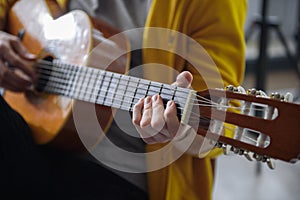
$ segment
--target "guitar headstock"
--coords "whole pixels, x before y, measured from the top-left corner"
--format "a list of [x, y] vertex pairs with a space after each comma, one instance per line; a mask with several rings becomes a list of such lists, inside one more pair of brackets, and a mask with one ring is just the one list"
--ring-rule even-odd
[[[271, 158], [293, 163], [300, 159], [300, 105], [292, 102], [292, 96], [289, 92], [284, 96], [277, 93], [274, 93], [269, 96], [262, 91], [253, 89], [246, 91], [241, 87], [228, 86], [225, 90], [219, 89], [211, 89], [196, 93], [199, 95], [198, 101], [201, 101], [200, 108], [200, 116], [211, 122], [208, 128], [199, 128], [198, 133], [216, 142], [217, 147], [223, 148], [225, 154], [231, 151], [237, 154], [245, 156], [249, 161], [253, 159], [267, 163], [270, 168], [274, 168]], [[225, 130], [229, 130], [235, 135], [232, 137], [228, 137], [223, 134]], [[203, 98], [210, 100], [203, 102]]]

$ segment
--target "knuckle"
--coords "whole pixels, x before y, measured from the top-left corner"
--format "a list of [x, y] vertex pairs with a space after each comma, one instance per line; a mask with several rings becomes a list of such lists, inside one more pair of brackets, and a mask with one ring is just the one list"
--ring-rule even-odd
[[7, 52], [7, 51], [9, 47], [7, 43], [8, 42], [2, 41], [0, 41], [0, 53], [3, 54], [6, 52]]
[[137, 126], [140, 126], [140, 120], [136, 118], [133, 118], [132, 121], [133, 124]]
[[162, 120], [155, 120], [151, 121], [151, 127], [156, 130], [160, 130], [164, 127], [165, 121], [161, 119]]

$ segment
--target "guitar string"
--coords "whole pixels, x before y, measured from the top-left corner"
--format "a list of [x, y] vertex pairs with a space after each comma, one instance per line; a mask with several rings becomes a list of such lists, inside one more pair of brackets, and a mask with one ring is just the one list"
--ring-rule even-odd
[[[210, 103], [214, 105], [216, 105], [216, 107], [220, 107], [221, 106], [217, 103], [203, 97], [198, 95], [195, 95], [200, 98], [199, 101], [205, 103]], [[221, 105], [226, 109], [231, 108], [236, 110], [240, 110], [242, 109], [241, 107], [237, 107]], [[199, 106], [208, 106], [213, 107], [212, 105], [206, 104], [196, 104], [196, 103], [192, 105]], [[57, 76], [56, 78], [58, 78], [57, 83], [66, 83], [66, 82]], [[65, 92], [66, 91], [65, 89], [64, 87], [60, 87], [60, 88], [56, 86], [57, 89], [60, 89]], [[252, 108], [252, 111], [259, 110], [264, 110], [262, 109], [256, 108]], [[90, 73], [90, 76], [94, 76], [95, 79], [96, 77], [97, 79], [96, 75], [93, 75], [96, 73]], [[149, 90], [149, 91], [157, 93], [159, 91], [153, 90]], [[92, 94], [90, 93], [84, 93], [90, 96], [92, 96]], [[178, 98], [184, 98], [186, 97], [176, 96]], [[45, 82], [46, 81], [48, 80], [47, 76], [46, 75]], [[148, 83], [147, 83], [143, 83], [141, 84], [148, 85]], [[144, 95], [143, 93], [139, 93], [139, 95]], [[133, 98], [141, 98], [133, 96]], [[51, 73], [50, 71], [49, 74], [45, 74], [48, 75], [52, 74]], [[59, 71], [55, 71], [57, 72], [61, 72], [61, 70]], [[166, 95], [171, 95], [166, 93], [165, 94]], [[93, 89], [91, 88], [85, 88], [88, 89]], [[118, 83], [118, 81], [113, 83]], [[200, 99], [205, 99], [201, 101]], [[109, 92], [108, 90], [105, 92]], [[179, 91], [177, 92], [181, 92], [183, 91]], [[76, 74], [76, 71], [75, 73], [72, 74]], [[96, 82], [96, 80], [93, 81]], [[149, 83], [151, 83], [150, 80]], [[71, 92], [69, 91], [67, 91], [67, 92]], [[55, 89], [54, 86], [53, 88]], [[78, 90], [77, 92], [79, 93]], [[184, 90], [183, 93], [185, 92]], [[160, 93], [163, 94], [164, 94], [164, 93]], [[128, 97], [130, 96], [125, 96]], [[132, 97], [131, 95], [130, 98]], [[184, 108], [179, 108], [182, 109]], [[64, 76], [63, 78], [65, 78]], [[119, 78], [121, 78], [120, 76]], [[109, 89], [108, 87], [107, 89]], [[65, 94], [64, 92], [63, 94]]]
[[[123, 105], [126, 104], [124, 105], [129, 105], [133, 102], [131, 101], [127, 101], [127, 102], [122, 99], [117, 99], [114, 101], [118, 100], [116, 101], [120, 101], [121, 104], [117, 105], [116, 103], [115, 106], [117, 108], [122, 108], [129, 111], [132, 111], [132, 107], [131, 106], [127, 107]], [[194, 119], [198, 119], [197, 120], [200, 118], [204, 118], [197, 113], [193, 112], [192, 112], [190, 117]], [[95, 98], [93, 102], [96, 102], [97, 103], [96, 99]], [[184, 109], [180, 107], [178, 109], [182, 110]], [[80, 100], [85, 100], [84, 98]], [[145, 95], [143, 94], [142, 94], [140, 95]], [[182, 115], [182, 113], [179, 114]], [[51, 87], [50, 90], [51, 92]], [[101, 102], [98, 102], [98, 104], [99, 103]], [[55, 89], [57, 89], [56, 87]]]
[[[54, 75], [54, 79], [55, 78], [57, 83], [61, 83], [66, 84], [65, 80], [61, 79], [64, 78], [66, 77], [64, 77], [60, 78], [59, 75], [56, 75], [56, 78]], [[45, 83], [48, 79], [48, 75], [49, 76], [51, 72], [47, 73], [43, 72], [46, 76], [45, 77], [41, 77], [45, 79]], [[182, 98], [186, 99], [186, 94], [183, 98], [183, 96], [177, 96], [179, 95], [175, 96], [178, 98]], [[168, 93], [161, 92], [162, 95], [165, 95], [172, 96]], [[59, 88], [63, 91], [67, 88], [63, 86], [62, 86]], [[148, 90], [151, 92], [158, 93], [158, 91], [156, 90]], [[179, 91], [175, 91], [181, 93], [185, 93], [185, 91], [182, 91], [184, 92], [177, 90]], [[115, 84], [119, 83], [117, 82], [119, 81], [115, 82], [114, 81], [111, 83]], [[147, 83], [140, 83], [142, 84], [146, 85], [145, 86], [149, 84]], [[211, 102], [211, 101], [207, 99], [207, 100], [204, 101], [206, 102]], [[153, 85], [150, 85], [153, 87], [149, 87], [152, 88], [154, 87], [159, 88]], [[96, 77], [94, 76], [96, 75], [92, 74], [90, 75]], [[90, 89], [92, 88], [88, 88], [86, 89]], [[163, 88], [166, 89], [168, 88]], [[96, 82], [95, 80], [94, 82]]]
[[[208, 121], [210, 120], [205, 118], [204, 118], [197, 113], [198, 114], [196, 114], [192, 113], [191, 118], [190, 116], [191, 122], [193, 120], [198, 122], [199, 118], [203, 121], [203, 120]], [[129, 107], [129, 109], [127, 107], [127, 111], [128, 110], [132, 110], [132, 107]], [[122, 105], [118, 106], [121, 107], [122, 107]], [[206, 105], [204, 106], [208, 106], [210, 105]], [[119, 99], [120, 101], [122, 100], [120, 99]], [[130, 103], [129, 101], [128, 103]], [[199, 103], [198, 105], [200, 105]], [[192, 115], [194, 114], [194, 116]]]
[[[218, 108], [220, 108], [220, 104], [219, 104], [216, 102], [211, 101], [211, 100], [197, 94], [196, 96], [198, 100], [199, 101], [203, 103], [205, 103], [205, 102], [210, 104], [217, 105]], [[162, 85], [172, 87], [171, 85], [157, 83], [155, 82], [148, 81], [147, 83], [143, 83], [139, 82], [141, 84], [147, 85], [151, 84], [152, 87], [150, 88], [157, 87], [162, 87]], [[53, 65], [52, 63], [47, 61], [41, 60], [40, 63], [44, 63], [44, 64], [48, 65], [48, 69], [53, 71]], [[67, 68], [81, 67], [82, 66], [69, 64], [64, 63], [60, 63], [63, 65], [61, 66], [67, 66]], [[186, 88], [176, 88], [178, 91], [176, 92], [185, 93], [187, 96], [190, 90], [187, 90], [179, 91], [181, 89], [188, 89]], [[224, 106], [222, 107], [226, 109], [230, 108], [238, 110], [244, 109], [240, 107], [226, 106], [228, 107]], [[99, 74], [93, 73], [96, 71], [90, 71], [89, 76], [90, 74], [91, 78], [98, 78], [97, 75]], [[263, 108], [252, 108], [252, 111], [262, 111], [265, 109]], [[117, 81], [117, 85], [120, 81], [121, 77], [125, 78], [127, 76], [119, 75], [119, 81]], [[72, 76], [77, 74], [77, 71], [71, 70], [72, 73]], [[57, 72], [62, 73], [65, 72], [60, 69], [62, 68], [56, 68], [60, 71], [55, 71]], [[87, 66], [86, 70], [92, 69], [93, 70], [97, 70], [99, 69], [89, 68]], [[153, 90], [149, 90], [149, 91], [157, 93], [159, 91]], [[196, 107], [196, 105], [201, 106], [205, 106], [202, 104], [194, 104]], [[176, 97], [179, 98], [186, 98], [177, 95]], [[62, 69], [68, 72], [71, 71], [67, 69], [66, 69]], [[152, 84], [159, 84], [159, 86], [155, 86]], [[166, 93], [165, 93], [166, 95], [171, 95]], [[90, 89], [92, 88], [87, 88], [87, 87], [85, 88]], [[173, 88], [169, 88], [170, 89], [175, 89]], [[128, 80], [126, 81], [129, 81], [129, 77]], [[93, 81], [96, 82], [96, 80]], [[138, 81], [134, 82], [137, 83], [137, 82]], [[165, 88], [165, 89], [169, 89], [167, 88]], [[165, 94], [164, 93], [160, 93], [163, 94]], [[146, 81], [148, 80], [143, 80]], [[92, 89], [94, 88], [93, 86]], [[66, 88], [61, 88], [64, 89]]]
[[[65, 76], [59, 76], [64, 72], [61, 70], [57, 71], [54, 71], [56, 77], [57, 79], [58, 77], [57, 82], [64, 83], [65, 85], [66, 81], [65, 78], [68, 78]], [[145, 85], [145, 86], [150, 84], [150, 88], [158, 88], [162, 87], [163, 84], [158, 85], [160, 86], [155, 85], [154, 86], [155, 82], [150, 82], [150, 81], [146, 83], [140, 82], [138, 83]], [[91, 78], [98, 78], [96, 74], [92, 72], [88, 72], [89, 76], [91, 76]], [[117, 80], [114, 78], [112, 83], [116, 83], [120, 82], [121, 78], [122, 78], [120, 74], [120, 77], [115, 77], [119, 79]], [[46, 75], [45, 80], [47, 80], [47, 76], [51, 75], [51, 71], [49, 69], [49, 73], [43, 73]], [[183, 90], [181, 91], [179, 91], [179, 92], [188, 94], [189, 93]], [[153, 92], [157, 92], [159, 91], [153, 90], [149, 90]], [[112, 78], [108, 76], [107, 76], [103, 78]], [[131, 82], [136, 83], [138, 82], [131, 81]], [[76, 75], [76, 73], [71, 74], [74, 75]], [[96, 79], [93, 81], [96, 82]], [[161, 93], [164, 94], [168, 94], [166, 93]], [[183, 97], [179, 96], [177, 97], [181, 97], [181, 98]], [[122, 77], [125, 78], [125, 77], [126, 76]], [[125, 80], [128, 81], [130, 80]], [[86, 88], [89, 89], [91, 88]], [[166, 89], [168, 88], [163, 88]], [[88, 86], [87, 84], [86, 86]]]
[[[41, 63], [44, 65], [40, 66], [44, 69], [49, 69], [49, 71], [51, 71], [56, 67], [56, 69], [59, 69], [55, 72], [62, 73], [64, 73], [63, 72], [60, 67], [52, 66], [54, 65], [50, 62], [43, 61], [39, 63]], [[151, 88], [155, 87], [160, 89], [161, 85], [167, 86], [172, 88], [169, 89], [173, 89], [176, 87], [171, 85], [165, 84], [163, 84], [155, 82], [148, 81], [148, 80], [141, 79], [139, 80], [146, 81], [148, 82], [146, 83], [141, 83], [147, 85], [151, 82]], [[188, 88], [184, 88], [178, 87], [177, 89], [181, 90], [180, 92], [184, 94], [184, 95], [188, 95], [190, 90]], [[83, 66], [68, 64], [64, 64], [62, 65], [66, 65], [70, 67], [81, 67]], [[85, 67], [89, 70], [95, 70], [102, 71], [104, 70], [94, 69], [96, 68]], [[131, 82], [135, 83], [139, 83], [136, 81], [133, 80], [137, 80], [140, 78], [132, 77], [133, 81]], [[90, 72], [87, 72], [92, 76], [94, 76], [94, 71]], [[129, 76], [119, 75], [120, 76], [119, 79], [119, 81], [122, 76], [124, 78], [127, 77]], [[208, 102], [210, 102], [210, 100], [208, 99], [204, 99]], [[203, 99], [205, 98], [201, 96], [200, 96], [199, 97]], [[76, 72], [72, 74], [72, 75], [76, 75]], [[109, 73], [113, 73], [111, 72], [106, 72]], [[46, 66], [46, 67], [44, 66], [45, 64]], [[93, 77], [96, 78], [98, 77]], [[167, 87], [166, 89], [168, 89]], [[155, 90], [154, 92], [156, 92]], [[153, 85], [154, 84], [156, 85]]]
[[[212, 102], [212, 101], [201, 96], [197, 95], [199, 97], [198, 99], [200, 102], [200, 99], [205, 99], [201, 102], [205, 102], [217, 105], [219, 106], [218, 103]], [[59, 88], [64, 91], [66, 89], [64, 88]], [[94, 76], [95, 76], [94, 73], [89, 75]], [[65, 83], [63, 80], [59, 82], [64, 83]], [[194, 104], [197, 105], [201, 105], [205, 106], [202, 104]], [[232, 109], [232, 106], [227, 106], [227, 108], [231, 107]], [[152, 92], [157, 92], [156, 90], [154, 91], [153, 89]], [[239, 109], [239, 107], [234, 108], [237, 109]], [[145, 84], [145, 85], [149, 85], [147, 84], [149, 83]], [[86, 89], [90, 89], [92, 88], [88, 88]], [[46, 78], [45, 78], [46, 80], [45, 81], [48, 79]], [[169, 95], [168, 93], [167, 95]], [[180, 97], [179, 95], [178, 97]], [[60, 71], [61, 73], [61, 70]]]
[[[52, 86], [47, 85], [50, 87], [46, 87], [51, 90], [52, 88], [53, 90], [62, 94], [67, 94], [65, 88], [65, 86], [57, 85], [50, 85]], [[145, 94], [143, 93], [137, 93], [137, 94], [133, 96], [123, 95], [124, 97], [133, 98], [133, 99], [138, 100], [142, 97], [141, 96], [145, 97]], [[91, 97], [90, 99], [92, 100], [94, 99], [91, 96], [97, 97], [95, 96], [104, 97], [103, 95], [95, 95], [92, 93], [86, 92], [83, 94], [87, 94], [86, 95]], [[45, 81], [40, 81], [40, 83], [45, 85], [45, 87], [48, 83], [45, 78]], [[115, 92], [110, 92], [110, 90], [106, 90], [101, 93], [108, 93], [106, 92], [110, 93], [115, 94]], [[69, 95], [73, 97], [75, 96], [71, 95]], [[43, 79], [43, 76], [40, 77]], [[95, 101], [97, 100], [95, 99], [93, 100]], [[117, 99], [120, 100], [122, 99]], [[156, 90], [155, 92], [157, 92]], [[87, 100], [89, 100], [88, 98]]]
[[[197, 118], [194, 120], [198, 120], [199, 116], [200, 117], [198, 113], [193, 113], [192, 111], [191, 116], [191, 118]], [[119, 105], [114, 105], [118, 108], [122, 108], [122, 106], [124, 103], [125, 102], [121, 102], [123, 101], [119, 99], [119, 101], [122, 103]], [[132, 110], [132, 107], [131, 106], [126, 108], [123, 106], [123, 109], [130, 110], [128, 111]], [[91, 98], [89, 99], [82, 98], [82, 100], [90, 101]], [[96, 99], [94, 99], [94, 103], [95, 102], [97, 103]], [[183, 110], [184, 109], [180, 107], [179, 109]], [[132, 103], [132, 101], [130, 102], [126, 102], [128, 103]], [[111, 102], [111, 106], [113, 103], [114, 102]], [[100, 103], [99, 100], [98, 103]], [[204, 105], [207, 106], [209, 105]], [[144, 95], [143, 93], [142, 95]], [[199, 103], [198, 105], [200, 105]], [[182, 116], [182, 113], [181, 114]]]
[[[92, 73], [95, 71], [91, 71], [89, 75], [90, 75], [90, 77], [91, 79], [94, 75], [96, 73]], [[59, 69], [60, 70], [55, 72], [62, 73], [62, 71], [63, 70]], [[72, 72], [74, 75], [78, 72], [74, 71], [71, 71]], [[50, 73], [52, 76], [51, 72], [53, 72], [53, 68], [52, 66]], [[211, 100], [207, 99], [204, 99], [210, 102], [212, 102]], [[201, 118], [201, 116], [197, 114], [196, 115], [196, 116]], [[212, 105], [208, 105], [206, 104], [203, 106], [210, 106]], [[65, 88], [61, 89], [64, 91], [65, 91]], [[231, 106], [226, 106], [226, 108], [228, 108]], [[64, 75], [62, 78], [66, 78]], [[194, 104], [197, 105], [202, 105], [200, 104]], [[199, 96], [202, 98], [205, 98], [201, 96]], [[148, 83], [145, 83], [146, 86]], [[237, 108], [241, 108], [239, 107], [234, 107]], [[243, 134], [242, 137], [245, 137]], [[71, 70], [66, 71], [69, 72], [71, 72], [69, 71]], [[182, 108], [180, 107], [180, 109], [184, 109]], [[213, 103], [218, 104], [214, 102], [213, 102]], [[132, 109], [131, 107], [128, 108]], [[205, 119], [204, 117], [202, 120]], [[86, 70], [87, 72], [89, 71], [87, 70]], [[118, 77], [121, 78], [121, 77], [122, 76]], [[93, 77], [95, 78], [96, 78], [98, 77]], [[199, 120], [199, 118], [196, 119]], [[158, 91], [153, 91], [156, 92]], [[120, 107], [122, 106], [121, 104]], [[63, 83], [65, 83], [64, 81]], [[148, 82], [150, 83], [152, 82]]]

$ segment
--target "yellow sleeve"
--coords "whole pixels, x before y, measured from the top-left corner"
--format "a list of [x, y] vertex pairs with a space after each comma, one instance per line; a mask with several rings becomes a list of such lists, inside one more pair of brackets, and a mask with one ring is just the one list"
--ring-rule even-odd
[[[194, 75], [194, 81], [192, 87], [196, 90], [204, 90], [209, 85], [223, 86], [230, 85], [239, 86], [242, 82], [244, 77], [245, 63], [245, 51], [244, 28], [244, 24], [246, 19], [247, 9], [247, 2], [244, 0], [201, 0], [201, 4], [197, 8], [198, 12], [190, 12], [192, 13], [189, 17], [189, 36], [196, 40], [205, 50], [209, 54], [218, 70], [222, 80], [221, 81], [217, 78], [209, 76], [204, 78], [196, 73], [195, 70], [190, 64], [186, 65], [185, 70], [191, 71]], [[211, 157], [215, 157], [221, 153], [221, 149], [214, 149], [206, 156]], [[230, 136], [234, 135], [232, 131], [225, 130], [225, 135]], [[191, 6], [192, 10], [194, 8], [192, 4]], [[199, 61], [194, 62], [201, 62], [199, 57]]]
[[[221, 75], [223, 80], [223, 84], [228, 85], [228, 84], [237, 85], [241, 84], [244, 76], [245, 62], [245, 52], [244, 29], [244, 23], [246, 18], [247, 8], [246, 0], [201, 0], [200, 3], [196, 3], [198, 1], [191, 1], [198, 5], [195, 9], [195, 5], [190, 5], [191, 9], [197, 10], [197, 12], [190, 12], [192, 15], [188, 15], [189, 31], [187, 34], [198, 42], [205, 50], [213, 60]], [[202, 90], [206, 88], [198, 82], [202, 80], [196, 80], [203, 78], [196, 77], [193, 86], [195, 90]], [[187, 65], [186, 70], [192, 70], [190, 65]]]

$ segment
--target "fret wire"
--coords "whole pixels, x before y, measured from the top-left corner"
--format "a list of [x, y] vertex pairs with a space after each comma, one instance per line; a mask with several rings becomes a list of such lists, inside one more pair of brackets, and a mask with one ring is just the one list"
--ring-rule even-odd
[[73, 89], [77, 74], [78, 70], [78, 67], [72, 66], [69, 67], [72, 75], [71, 74], [72, 79], [71, 77], [71, 82], [70, 89], [68, 95], [70, 95]]
[[77, 98], [82, 99], [83, 99], [82, 96], [82, 90], [84, 82], [85, 75], [84, 70], [86, 69], [82, 67], [81, 66], [78, 74], [77, 74], [79, 77], [79, 81], [76, 85], [76, 89], [75, 89], [77, 94], [76, 95]]
[[[183, 89], [183, 91], [182, 91], [184, 94], [188, 94], [188, 91], [184, 91], [186, 88], [180, 88], [178, 89]], [[50, 64], [43, 64], [43, 67], [49, 66], [48, 67], [53, 66]], [[86, 66], [73, 65], [73, 66], [84, 67]], [[112, 73], [111, 71], [110, 73]], [[159, 85], [158, 87], [160, 87]], [[41, 61], [40, 60], [40, 62], [41, 62]], [[49, 63], [50, 63], [50, 62], [49, 61]], [[159, 83], [158, 82], [158, 84], [159, 84]]]
[[79, 95], [81, 87], [81, 83], [83, 78], [81, 74], [82, 74], [82, 72], [83, 68], [81, 67], [80, 66], [78, 72], [76, 76], [77, 77], [79, 78], [75, 78], [79, 81], [76, 83], [75, 82], [74, 89], [74, 96], [75, 98], [79, 98], [80, 97]]
[[[124, 95], [122, 95], [122, 98], [120, 108], [124, 105], [125, 98], [125, 94], [128, 88], [130, 80], [130, 76], [127, 81], [125, 86]], [[124, 77], [126, 76], [121, 75]]]
[[[132, 111], [133, 110], [133, 106], [126, 106], [128, 107], [123, 107], [122, 109], [126, 110], [127, 108], [128, 111]], [[117, 108], [121, 108], [121, 105], [120, 107], [121, 104], [116, 104], [113, 106], [111, 107]], [[78, 97], [78, 100], [82, 100], [85, 101], [87, 100], [83, 97]], [[127, 103], [131, 103], [133, 101], [127, 101]], [[178, 109], [183, 109], [183, 107], [178, 107]], [[120, 100], [122, 99], [117, 99]], [[110, 98], [112, 98], [111, 96]]]
[[177, 89], [177, 85], [174, 90], [174, 92], [172, 96], [172, 100], [174, 100]]
[[[100, 88], [99, 93], [100, 98], [101, 96], [101, 88], [103, 87], [104, 81], [106, 77], [107, 72], [105, 71], [103, 71], [102, 79], [101, 83], [101, 87], [98, 88]], [[104, 98], [103, 96], [102, 103], [103, 105], [104, 103]], [[98, 103], [98, 100], [97, 101]]]
[[131, 101], [130, 110], [133, 106], [134, 100], [136, 97], [137, 90], [139, 85], [140, 79], [138, 79], [138, 82], [133, 95], [132, 102]]
[[[69, 91], [70, 85], [70, 80], [69, 75], [70, 77], [69, 73], [71, 73], [69, 69], [70, 67], [71, 69], [71, 65], [66, 63], [54, 62], [54, 66], [55, 66], [59, 69], [58, 74], [59, 74], [58, 77], [62, 79], [61, 80], [65, 83], [62, 84], [65, 86], [64, 89], [65, 90], [64, 92], [66, 95]], [[51, 70], [52, 73], [50, 74], [53, 74], [54, 70]], [[57, 74], [56, 72], [55, 74]]]
[[[214, 107], [218, 107], [215, 105], [201, 104], [194, 104], [194, 103], [191, 105], [198, 105], [205, 106]], [[125, 101], [124, 101], [122, 99], [118, 99], [118, 100], [122, 100], [122, 101], [123, 102], [127, 102]], [[178, 107], [179, 109], [183, 109], [183, 107]], [[127, 101], [129, 103], [133, 102], [131, 101]], [[132, 106], [128, 107], [126, 108], [132, 108]], [[194, 113], [197, 115], [199, 114]], [[137, 99], [137, 98], [136, 97], [136, 99]], [[228, 107], [228, 106], [227, 105], [227, 107]]]
[[[65, 80], [65, 82], [63, 84], [66, 92], [68, 85], [67, 80], [66, 82], [67, 78], [65, 73], [63, 73], [64, 71], [64, 67], [66, 67], [62, 65], [60, 68], [61, 72], [61, 76], [62, 80]], [[52, 75], [51, 77], [53, 77]]]
[[[122, 88], [119, 88], [121, 84], [120, 84], [123, 79], [122, 77], [124, 76], [120, 74], [118, 79], [119, 79], [117, 82], [117, 83], [114, 96], [113, 97], [114, 101], [118, 100], [116, 97], [116, 95], [117, 93], [122, 96], [121, 91], [117, 91], [121, 89]], [[120, 104], [122, 103], [118, 104], [120, 106], [123, 104]], [[117, 107], [118, 109], [121, 107]]]
[[95, 102], [94, 94], [96, 81], [97, 78], [96, 75], [94, 68], [89, 68], [90, 74], [88, 86], [87, 91], [90, 91], [89, 98], [90, 101]]
[[[115, 98], [117, 91], [118, 86], [120, 81], [117, 81], [116, 85], [114, 89], [114, 92], [112, 94], [112, 98], [111, 105], [115, 104], [114, 103]], [[115, 76], [118, 74], [112, 74], [112, 79], [116, 80], [115, 79]]]
[[[134, 97], [134, 100], [138, 100], [141, 99], [135, 96], [144, 96], [146, 94], [138, 92], [135, 94], [137, 95], [133, 96], [123, 95], [123, 98], [128, 97], [132, 97], [130, 98]], [[64, 92], [64, 88], [62, 88], [58, 86], [54, 86], [55, 88], [61, 90], [59, 91], [63, 90]], [[106, 90], [103, 92], [108, 93], [109, 93], [109, 90]], [[98, 101], [100, 100], [96, 101], [97, 102], [101, 103]], [[85, 99], [83, 98], [82, 98], [80, 99]], [[103, 78], [102, 81], [103, 83]], [[138, 89], [137, 91], [139, 91]], [[71, 96], [70, 94], [69, 96]], [[105, 96], [104, 94], [103, 96]], [[99, 91], [100, 93], [100, 90]]]
[[90, 84], [91, 84], [92, 73], [90, 73], [92, 68], [87, 68], [84, 73], [85, 73], [84, 83], [83, 88], [84, 86], [83, 91], [83, 96], [84, 94], [83, 98], [86, 100], [84, 101], [90, 101], [91, 99], [91, 90], [93, 89]]
[[163, 84], [160, 84], [159, 95], [161, 95], [163, 87]]
[[86, 82], [85, 79], [86, 81], [87, 75], [87, 68], [83, 68], [83, 75], [82, 73], [83, 77], [82, 75], [83, 78], [80, 90], [79, 92], [82, 97], [83, 98], [80, 98], [85, 100], [85, 91], [84, 86]]
[[72, 86], [71, 87], [72, 82], [70, 76], [71, 78], [71, 75], [72, 71], [68, 69], [72, 68], [69, 66], [71, 65], [65, 64], [64, 65], [66, 68], [65, 72], [66, 71], [67, 72], [66, 75], [66, 79], [68, 80], [68, 84], [66, 90], [66, 94], [70, 93], [70, 90]]
[[107, 89], [105, 93], [104, 102], [105, 105], [105, 101], [106, 101], [109, 88], [110, 84], [111, 84], [112, 76], [110, 76], [110, 81], [108, 83]]
[[[187, 91], [185, 90], [182, 91], [183, 94], [187, 94], [188, 89]], [[185, 96], [176, 96], [178, 98], [185, 98]], [[155, 92], [157, 91], [151, 90], [149, 91]], [[147, 84], [145, 83], [141, 83], [145, 85]], [[178, 91], [177, 89], [177, 93], [180, 93]], [[174, 97], [172, 97], [173, 99], [174, 101]], [[172, 95], [175, 96], [174, 94]], [[152, 83], [153, 85], [153, 82]], [[156, 87], [156, 86], [155, 85], [155, 87]], [[175, 92], [175, 91], [174, 90], [174, 92]], [[163, 94], [163, 93], [162, 92], [162, 94]]]
[[[144, 93], [140, 93], [140, 90], [136, 90], [135, 94], [134, 99], [132, 99], [134, 103], [135, 98], [136, 99], [138, 98], [135, 96], [145, 96]], [[105, 91], [107, 95], [108, 92], [108, 89]], [[62, 91], [60, 88], [59, 93], [63, 93], [60, 91]], [[84, 99], [84, 98], [79, 96], [81, 98], [79, 99]], [[102, 81], [103, 83], [103, 78]], [[141, 83], [144, 84], [146, 83]], [[126, 97], [125, 95], [124, 98]]]
[[138, 86], [138, 81], [137, 82], [133, 80], [138, 80], [135, 77], [126, 76], [128, 77], [128, 86], [126, 92], [126, 97], [123, 99], [126, 99], [126, 102], [129, 101], [128, 104], [129, 108], [131, 106], [132, 102], [133, 100], [134, 102], [134, 98], [137, 98], [134, 95], [135, 91], [136, 93], [135, 89], [136, 90]]
[[[132, 99], [132, 102], [134, 102], [136, 98], [138, 100], [139, 99], [141, 99], [136, 97], [137, 95], [138, 94], [142, 95], [143, 97], [144, 95], [144, 93], [139, 93], [139, 90], [137, 90], [134, 96], [134, 99]], [[85, 98], [83, 97], [78, 96], [80, 97], [78, 98], [85, 100]], [[60, 89], [59, 91], [60, 95], [62, 93]], [[106, 91], [106, 95], [108, 91], [109, 92], [107, 89]], [[107, 99], [107, 95], [105, 96]], [[133, 106], [132, 104], [131, 107]]]
[[151, 84], [151, 82], [150, 80], [146, 90], [145, 97], [148, 96], [149, 89]]
[[94, 68], [91, 68], [90, 71], [92, 72], [90, 78], [90, 82], [89, 86], [91, 87], [90, 91], [91, 91], [89, 95], [90, 95], [90, 102], [95, 102], [95, 94], [97, 79], [97, 72], [98, 71], [94, 70]]
[[[199, 103], [196, 104], [192, 104], [195, 105], [199, 105], [204, 106], [215, 107], [217, 106], [213, 105], [217, 103], [211, 102], [214, 103], [214, 104], [210, 105], [204, 104], [205, 105], [201, 104], [197, 104]], [[60, 94], [64, 94], [64, 93], [60, 91], [65, 91], [60, 89], [59, 92]], [[121, 101], [123, 103], [127, 101], [123, 101], [124, 98], [122, 98]], [[239, 107], [235, 107], [235, 109], [241, 109]], [[132, 106], [128, 107], [127, 108], [132, 108]], [[128, 101], [128, 103], [131, 102], [133, 101]], [[126, 107], [123, 106], [123, 108], [126, 108]], [[52, 87], [56, 87], [58, 86], [54, 86]], [[228, 105], [227, 107], [229, 107]]]
[[[134, 99], [135, 101], [137, 95], [140, 94], [144, 95], [145, 96], [143, 93], [137, 92], [138, 91], [140, 90], [137, 90], [136, 92], [135, 90], [135, 96], [133, 100], [132, 98], [132, 102], [134, 102]], [[83, 87], [83, 84], [86, 83], [86, 76], [85, 78], [81, 79], [83, 78], [80, 79], [82, 84], [81, 86]], [[160, 83], [159, 88], [160, 88], [159, 93], [162, 93], [162, 89], [163, 85], [161, 84]], [[186, 94], [186, 90], [179, 91], [182, 93], [180, 94]], [[90, 74], [92, 70], [85, 70], [88, 72], [86, 74], [92, 75]], [[179, 92], [178, 88], [174, 88], [176, 89], [178, 89], [174, 91], [174, 94], [177, 92], [178, 94]], [[144, 84], [142, 85], [147, 85], [146, 83], [142, 82], [138, 83], [141, 85]], [[89, 83], [87, 86], [86, 84], [86, 88], [89, 88], [90, 87]], [[185, 97], [178, 96], [178, 98], [184, 98], [185, 100]], [[156, 85], [151, 83], [152, 86], [156, 87]], [[149, 89], [147, 90], [147, 94], [149, 94]], [[176, 95], [174, 95], [173, 96], [173, 101]], [[60, 88], [60, 94], [62, 90]], [[123, 100], [125, 97], [126, 96], [123, 96]], [[151, 88], [149, 86], [148, 84], [148, 88]], [[79, 74], [82, 76], [82, 73]], [[152, 90], [155, 91], [157, 90]], [[131, 106], [132, 108], [132, 105]]]
[[[103, 77], [101, 80], [100, 86], [99, 84], [97, 95], [95, 103], [96, 102], [100, 101], [99, 100], [101, 90], [104, 79]], [[98, 81], [101, 74], [102, 71], [99, 70], [98, 73], [98, 79], [97, 79]]]

